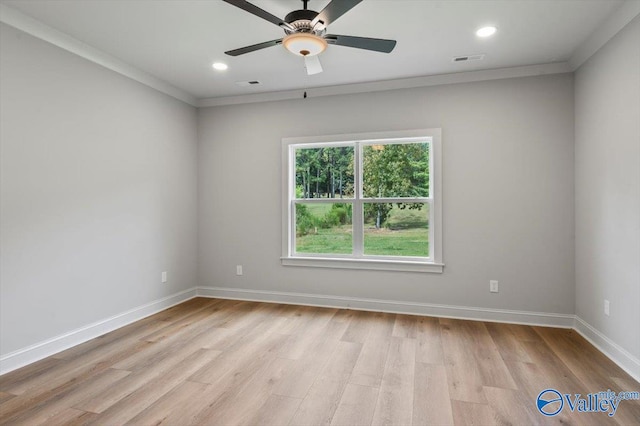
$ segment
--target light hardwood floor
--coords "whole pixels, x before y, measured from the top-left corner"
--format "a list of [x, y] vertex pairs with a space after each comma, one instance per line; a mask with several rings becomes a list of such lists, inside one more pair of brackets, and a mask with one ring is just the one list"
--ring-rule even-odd
[[572, 330], [299, 306], [197, 298], [0, 377], [0, 424], [31, 425], [88, 424], [111, 425], [127, 424], [312, 425], [544, 424], [640, 424], [640, 401], [622, 401], [614, 418], [602, 413], [571, 413], [566, 407], [557, 417], [545, 417], [536, 410], [536, 397], [543, 389], [554, 388], [564, 393], [583, 394], [609, 390], [640, 391], [640, 385]]

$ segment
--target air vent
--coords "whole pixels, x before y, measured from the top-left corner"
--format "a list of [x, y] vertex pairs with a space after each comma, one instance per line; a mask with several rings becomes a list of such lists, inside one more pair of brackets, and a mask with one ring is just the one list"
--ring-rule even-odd
[[258, 85], [262, 84], [258, 81], [256, 80], [252, 80], [250, 81], [241, 81], [234, 83], [237, 85], [242, 87], [246, 87], [251, 86]]
[[473, 55], [470, 55], [454, 57], [451, 62], [463, 62], [476, 61], [483, 60], [485, 55], [483, 54], [477, 54]]

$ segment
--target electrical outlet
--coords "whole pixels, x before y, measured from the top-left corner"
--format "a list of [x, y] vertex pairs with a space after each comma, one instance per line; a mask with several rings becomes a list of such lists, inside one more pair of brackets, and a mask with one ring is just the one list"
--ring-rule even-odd
[[490, 280], [490, 292], [494, 293], [498, 293], [499, 291], [499, 284], [497, 280]]
[[609, 300], [604, 299], [604, 314], [607, 316], [611, 315], [610, 314], [610, 304]]
[[240, 276], [243, 275], [243, 269], [242, 265], [236, 265], [236, 275]]
[[165, 271], [161, 273], [161, 281], [162, 283], [166, 283], [168, 281], [167, 276], [167, 272]]

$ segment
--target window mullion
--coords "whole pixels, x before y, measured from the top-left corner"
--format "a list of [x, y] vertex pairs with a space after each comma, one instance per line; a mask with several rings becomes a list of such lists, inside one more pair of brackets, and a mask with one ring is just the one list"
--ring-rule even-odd
[[360, 142], [355, 142], [354, 157], [354, 168], [355, 166], [354, 181], [355, 185], [354, 192], [354, 198], [352, 224], [353, 234], [353, 257], [363, 257], [364, 235], [364, 220], [362, 200], [362, 163], [361, 146]]

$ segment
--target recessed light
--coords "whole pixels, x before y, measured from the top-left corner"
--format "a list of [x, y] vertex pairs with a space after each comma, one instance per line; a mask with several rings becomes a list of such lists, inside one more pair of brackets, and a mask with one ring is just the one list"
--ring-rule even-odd
[[493, 26], [486, 26], [488, 27], [483, 27], [479, 29], [475, 32], [478, 37], [488, 37], [494, 35], [497, 30], [497, 28]]
[[216, 62], [212, 65], [214, 69], [221, 71], [228, 69], [228, 68], [227, 64], [220, 62]]

